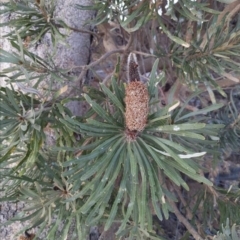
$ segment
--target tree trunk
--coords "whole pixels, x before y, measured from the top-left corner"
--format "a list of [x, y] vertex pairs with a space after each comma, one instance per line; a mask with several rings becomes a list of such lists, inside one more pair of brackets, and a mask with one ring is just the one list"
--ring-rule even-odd
[[[67, 41], [68, 46], [61, 44], [60, 43], [58, 47], [57, 52], [55, 59], [56, 66], [66, 69], [70, 69], [74, 66], [81, 66], [85, 65], [89, 63], [90, 55], [90, 51], [91, 37], [89, 34], [78, 32], [72, 32], [68, 38]], [[56, 17], [64, 20], [66, 24], [74, 28], [80, 29], [87, 28], [83, 26], [85, 22], [93, 17], [94, 12], [88, 11], [82, 11], [76, 8], [74, 4], [89, 5], [93, 4], [91, 0], [80, 0], [82, 1], [74, 0], [59, 0], [59, 3], [56, 9], [57, 16]], [[82, 115], [82, 107], [79, 101], [72, 101], [67, 104], [67, 106], [73, 114], [77, 116]], [[79, 95], [81, 91], [80, 86], [81, 82], [78, 78], [75, 82], [69, 82], [68, 85], [69, 89], [71, 92], [72, 97]], [[79, 76], [80, 72], [80, 68], [75, 68], [70, 74], [77, 76]], [[63, 83], [64, 86], [67, 83]]]

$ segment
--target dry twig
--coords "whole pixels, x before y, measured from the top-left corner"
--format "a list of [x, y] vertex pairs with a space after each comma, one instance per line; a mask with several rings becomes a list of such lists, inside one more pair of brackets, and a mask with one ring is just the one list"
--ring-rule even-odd
[[184, 224], [184, 225], [192, 236], [193, 236], [195, 240], [203, 240], [203, 239], [198, 233], [192, 226], [186, 218], [181, 214], [176, 205], [174, 202], [169, 200], [169, 204], [170, 204], [175, 214], [180, 222]]

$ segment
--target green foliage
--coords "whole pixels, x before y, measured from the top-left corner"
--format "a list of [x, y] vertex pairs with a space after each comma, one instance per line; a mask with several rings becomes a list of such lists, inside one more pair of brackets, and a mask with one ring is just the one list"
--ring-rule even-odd
[[28, 96], [22, 94], [10, 89], [1, 87], [0, 91], [1, 107], [0, 111], [1, 115], [0, 123], [1, 125], [1, 147], [0, 151], [1, 155], [0, 162], [6, 167], [11, 161], [11, 164], [18, 163], [10, 172], [13, 172], [17, 170], [23, 174], [29, 167], [34, 165], [37, 157], [41, 151], [42, 146], [45, 139], [44, 129], [48, 124], [52, 124], [53, 127], [57, 129], [58, 134], [61, 138], [64, 134], [65, 136], [64, 142], [72, 142], [71, 137], [72, 134], [62, 126], [57, 123], [56, 120], [62, 114], [69, 114], [69, 111], [58, 103], [52, 104], [51, 107], [47, 107], [47, 104]]
[[61, 20], [54, 19], [53, 15], [55, 7], [55, 1], [51, 0], [47, 1], [30, 0], [23, 0], [19, 1], [10, 1], [7, 3], [2, 3], [3, 8], [0, 12], [0, 15], [6, 15], [11, 16], [11, 14], [15, 14], [14, 18], [4, 23], [0, 24], [0, 27], [7, 26], [14, 28], [6, 35], [3, 37], [9, 37], [9, 39], [15, 41], [18, 39], [29, 41], [33, 44], [38, 42], [47, 32], [50, 32], [53, 45], [55, 46], [56, 43], [64, 39], [64, 35], [59, 31], [58, 27], [66, 27], [66, 24]]
[[228, 218], [226, 224], [225, 228], [222, 224], [222, 233], [219, 233], [212, 239], [217, 240], [238, 240], [240, 236], [239, 229], [237, 225], [236, 227], [235, 223], [230, 230], [229, 224], [229, 220]]
[[[76, 3], [76, 7], [82, 10], [97, 10], [97, 14], [95, 19], [91, 20], [91, 23], [98, 25], [99, 24], [110, 19], [112, 20], [116, 20], [121, 23], [122, 26], [126, 28], [126, 30], [130, 32], [138, 30], [138, 29], [146, 23], [153, 17], [153, 15], [154, 7], [152, 12], [149, 7], [152, 3], [149, 3], [149, 1], [143, 1], [141, 5], [136, 9], [132, 11], [132, 14], [128, 15], [127, 13], [129, 9], [134, 8], [139, 2], [138, 0], [136, 1], [121, 1], [117, 0], [109, 1], [104, 0], [102, 1], [95, 1], [95, 4], [90, 6], [85, 6], [77, 4]], [[130, 22], [134, 22], [135, 27], [129, 28], [127, 26]]]
[[[80, 149], [86, 150], [85, 154], [67, 161], [62, 164], [67, 169], [64, 175], [73, 186], [72, 197], [66, 201], [70, 202], [83, 197], [87, 194], [89, 198], [79, 210], [82, 214], [86, 215], [86, 225], [94, 225], [100, 220], [106, 218], [105, 231], [109, 228], [116, 218], [121, 221], [121, 225], [117, 233], [120, 237], [124, 233], [129, 222], [135, 227], [128, 230], [134, 235], [139, 236], [143, 233], [150, 238], [152, 230], [152, 226], [150, 212], [146, 210], [151, 206], [160, 220], [164, 217], [168, 219], [168, 213], [171, 209], [168, 203], [169, 200], [176, 200], [175, 196], [168, 190], [165, 184], [168, 178], [177, 185], [189, 189], [180, 172], [197, 181], [212, 185], [209, 181], [198, 174], [199, 166], [198, 162], [191, 159], [203, 156], [205, 152], [197, 153], [190, 148], [192, 139], [196, 140], [202, 143], [205, 137], [209, 134], [217, 135], [220, 125], [211, 125], [212, 130], [203, 123], [189, 123], [189, 118], [184, 114], [178, 113], [179, 119], [186, 118], [177, 124], [173, 123], [177, 118], [173, 118], [173, 110], [178, 105], [169, 105], [162, 109], [158, 109], [157, 105], [152, 106], [154, 110], [149, 117], [147, 126], [144, 131], [136, 135], [136, 140], [128, 139], [137, 133], [129, 133], [125, 128], [123, 111], [124, 107], [124, 85], [118, 86], [113, 78], [112, 91], [102, 84], [102, 91], [105, 95], [104, 102], [95, 93], [90, 96], [83, 94], [95, 113], [84, 122], [80, 122], [67, 116], [59, 120], [74, 132], [84, 134], [86, 138], [91, 140], [91, 144]], [[183, 140], [182, 146], [174, 141], [174, 135]], [[155, 91], [152, 87], [153, 82], [149, 81], [149, 88], [154, 91], [149, 93], [156, 98]], [[190, 114], [190, 117], [198, 114]], [[150, 182], [150, 188], [146, 186]]]
[[[29, 203], [29, 210], [34, 210], [32, 216], [25, 219], [31, 219], [32, 226], [50, 223], [52, 214], [67, 210], [63, 215], [62, 219], [70, 214], [67, 229], [79, 213], [82, 221], [87, 226], [97, 224], [100, 220], [105, 221], [105, 230], [107, 230], [115, 220], [121, 221], [121, 225], [117, 233], [119, 237], [126, 234], [126, 229], [134, 236], [139, 236], [143, 234], [147, 237], [155, 236], [152, 226], [151, 213], [156, 214], [160, 220], [164, 217], [168, 219], [168, 212], [172, 210], [169, 204], [169, 200], [176, 201], [176, 197], [168, 189], [166, 184], [169, 178], [176, 185], [188, 189], [187, 184], [182, 177], [181, 172], [194, 180], [211, 185], [212, 183], [198, 174], [199, 168], [198, 158], [205, 154], [208, 149], [204, 148], [204, 153], [191, 148], [193, 139], [201, 145], [209, 134], [216, 137], [221, 126], [211, 124], [211, 130], [204, 122], [204, 117], [201, 124], [192, 118], [199, 113], [185, 113], [181, 107], [177, 112], [178, 103], [168, 105], [164, 108], [160, 109], [156, 103], [158, 96], [153, 86], [157, 80], [152, 78], [149, 83], [150, 95], [153, 96], [150, 103], [152, 111], [149, 116], [148, 123], [144, 131], [140, 133], [130, 133], [125, 129], [124, 112], [124, 84], [118, 86], [114, 78], [112, 82], [111, 89], [102, 84], [100, 94], [96, 94], [97, 89], [88, 90], [88, 94], [83, 95], [92, 108], [83, 121], [72, 117], [58, 103], [46, 110], [41, 104], [37, 104], [37, 109], [42, 109], [36, 113], [34, 106], [29, 103], [27, 109], [21, 102], [21, 98], [26, 98], [25, 102], [33, 100], [20, 94], [17, 100], [13, 98], [13, 92], [4, 88], [2, 92], [4, 121], [6, 130], [3, 136], [6, 141], [7, 130], [13, 132], [8, 141], [8, 148], [4, 148], [5, 154], [1, 164], [11, 173], [11, 178], [17, 178], [13, 183], [5, 182], [6, 194], [10, 200], [17, 194], [19, 200], [31, 197]], [[47, 122], [51, 122], [58, 131], [62, 131], [62, 138], [57, 143], [61, 150], [55, 160], [50, 164], [52, 157], [48, 159], [42, 146], [44, 137], [41, 130]], [[66, 188], [65, 200], [60, 201], [54, 192], [53, 186], [58, 186], [63, 192]], [[71, 140], [73, 133], [80, 133], [83, 139], [80, 143], [88, 143], [81, 145]], [[16, 156], [17, 151], [25, 142], [28, 151]], [[10, 186], [20, 186], [18, 193], [8, 190]], [[83, 152], [75, 158], [71, 148]], [[8, 164], [16, 162], [17, 166], [9, 171]], [[45, 174], [38, 179], [37, 175], [44, 170]], [[215, 144], [214, 141], [208, 140], [208, 145]], [[214, 110], [222, 106], [215, 105]], [[27, 182], [27, 187], [24, 186], [23, 182]], [[135, 227], [127, 228], [129, 224]], [[152, 213], [148, 209], [152, 207]], [[52, 119], [58, 118], [57, 122]], [[67, 233], [68, 229], [62, 230]], [[98, 96], [103, 94], [104, 98]], [[23, 222], [24, 217], [20, 215]], [[65, 147], [70, 147], [70, 151]], [[20, 220], [17, 216], [15, 220]]]
[[[14, 50], [12, 54], [0, 48], [0, 62], [11, 63], [10, 67], [1, 72], [0, 77], [7, 77], [10, 88], [0, 87], [0, 124], [1, 128], [0, 145], [0, 168], [1, 190], [4, 195], [0, 201], [24, 201], [27, 207], [4, 225], [10, 224], [14, 221], [30, 221], [28, 228], [39, 227], [38, 236], [43, 228], [49, 227], [47, 239], [67, 239], [73, 226], [72, 238], [84, 239], [90, 226], [101, 223], [106, 231], [116, 222], [121, 224], [116, 234], [118, 238], [139, 239], [160, 239], [154, 228], [152, 215], [156, 215], [159, 220], [168, 219], [169, 213], [173, 211], [171, 203], [180, 200], [172, 187], [189, 190], [189, 180], [212, 187], [212, 182], [203, 176], [202, 159], [207, 154], [219, 157], [221, 148], [239, 149], [239, 111], [236, 99], [239, 95], [239, 87], [231, 91], [229, 105], [213, 104], [195, 112], [189, 111], [186, 107], [191, 98], [198, 96], [200, 92], [193, 93], [183, 104], [173, 98], [175, 86], [170, 92], [166, 107], [160, 107], [160, 98], [157, 86], [174, 70], [179, 79], [196, 89], [200, 82], [204, 84], [214, 103], [215, 98], [211, 88], [215, 88], [226, 97], [225, 92], [219, 87], [216, 78], [225, 77], [238, 82], [236, 75], [239, 70], [239, 21], [233, 29], [229, 25], [225, 15], [219, 23], [216, 9], [211, 9], [205, 2], [180, 0], [177, 5], [170, 1], [166, 14], [174, 22], [168, 26], [159, 12], [159, 1], [96, 1], [93, 6], [75, 6], [82, 10], [98, 10], [96, 18], [91, 22], [97, 25], [108, 20], [119, 22], [122, 28], [130, 34], [135, 34], [150, 23], [157, 26], [151, 30], [151, 38], [155, 39], [160, 29], [169, 42], [168, 47], [153, 41], [151, 56], [157, 59], [153, 65], [148, 84], [150, 111], [145, 129], [141, 132], [129, 131], [125, 125], [125, 85], [118, 79], [121, 70], [118, 65], [109, 86], [101, 84], [99, 89], [84, 85], [82, 97], [73, 99], [89, 104], [90, 110], [82, 117], [73, 116], [64, 104], [72, 98], [61, 99], [61, 89], [50, 98], [51, 88], [44, 95], [37, 90], [38, 85], [49, 77], [50, 85], [59, 80], [73, 80], [65, 72], [69, 70], [56, 68], [51, 58], [43, 59], [27, 50], [23, 41], [29, 37], [33, 45], [49, 31], [54, 45], [64, 37], [59, 31], [60, 26], [68, 28], [61, 20], [54, 19], [54, 1], [11, 1], [4, 4], [0, 14], [16, 14], [15, 18], [1, 25], [12, 27], [12, 31], [7, 35]], [[236, 205], [238, 194], [234, 192], [217, 194], [206, 192], [198, 193], [193, 213], [197, 212], [198, 207], [205, 206], [201, 214], [210, 221], [219, 217], [212, 207], [216, 203], [219, 207], [221, 224], [227, 217], [231, 217], [231, 222], [237, 222], [239, 211]], [[236, 232], [234, 225], [231, 234], [228, 225], [216, 239], [234, 239]], [[185, 36], [186, 19], [196, 31], [189, 40]], [[167, 58], [171, 66], [168, 70], [165, 63], [160, 74], [158, 72], [162, 57]], [[54, 144], [47, 144], [49, 131], [53, 132]], [[33, 83], [32, 87], [21, 88], [22, 83]], [[20, 87], [20, 91], [14, 90], [12, 83]], [[197, 217], [190, 222], [197, 226]], [[208, 223], [203, 221], [205, 228]]]
[[[69, 236], [69, 227], [74, 224], [74, 233], [81, 239], [83, 239], [82, 235], [87, 232], [85, 227], [81, 225], [81, 215], [75, 211], [83, 204], [86, 199], [79, 199], [70, 203], [66, 202], [71, 187], [68, 183], [65, 178], [61, 176], [62, 172], [58, 162], [67, 156], [63, 153], [57, 155], [55, 159], [41, 152], [35, 158], [35, 164], [34, 168], [28, 167], [28, 169], [24, 174], [20, 174], [16, 171], [12, 175], [6, 174], [0, 176], [5, 178], [4, 185], [6, 197], [2, 198], [1, 201], [24, 201], [27, 207], [25, 208], [9, 221], [5, 222], [4, 225], [10, 224], [14, 221], [25, 221], [30, 220], [30, 224], [25, 228], [27, 229], [39, 226], [39, 230], [37, 234], [38, 237], [41, 233], [42, 229], [49, 227], [47, 239], [53, 239], [60, 235], [62, 239], [66, 239], [66, 236]], [[61, 229], [59, 229], [59, 225], [63, 225]]]
[[[240, 211], [238, 206], [239, 204], [239, 190], [229, 191], [220, 188], [216, 189], [212, 188], [208, 189], [209, 188], [199, 188], [199, 191], [193, 196], [196, 201], [194, 206], [192, 209], [193, 214], [197, 214], [197, 215], [201, 216], [203, 229], [209, 228], [209, 226], [213, 226], [216, 224], [220, 227], [221, 225], [225, 224], [227, 218], [232, 226], [235, 223], [240, 225]], [[219, 230], [213, 227], [212, 227], [211, 232], [217, 234], [215, 233]], [[188, 204], [192, 204], [192, 199], [188, 199]], [[197, 220], [193, 219], [194, 226]]]
[[[53, 84], [59, 81], [70, 80], [74, 79], [66, 74], [67, 70], [65, 70], [55, 66], [50, 55], [47, 60], [45, 60], [35, 54], [32, 53], [25, 48], [18, 42], [11, 42], [12, 48], [16, 51], [11, 53], [4, 50], [0, 48], [0, 63], [9, 63], [10, 67], [3, 69], [0, 74], [0, 78], [6, 78], [6, 82], [11, 83], [16, 83], [20, 90], [29, 94], [29, 93], [37, 95], [41, 98], [46, 97], [46, 98], [53, 93]], [[44, 97], [37, 89], [42, 81], [48, 81], [48, 86], [44, 93]], [[24, 87], [21, 83], [30, 83], [34, 88], [28, 88]]]
[[240, 93], [240, 89], [238, 85], [237, 87], [231, 89], [229, 96], [230, 100], [226, 106], [216, 113], [216, 115], [213, 119], [213, 122], [218, 123], [224, 124], [225, 126], [221, 131], [220, 137], [221, 141], [220, 140], [221, 148], [227, 150], [231, 149], [233, 151], [238, 151], [240, 147], [240, 113], [238, 105]]
[[[173, 50], [177, 52], [173, 54], [173, 59], [178, 69], [178, 73], [194, 90], [199, 83], [200, 82], [204, 83], [207, 87], [209, 84], [217, 89], [221, 94], [225, 96], [225, 94], [221, 88], [220, 88], [215, 80], [221, 76], [226, 77], [232, 80], [232, 81], [239, 82], [239, 81], [232, 72], [236, 74], [239, 72], [239, 63], [235, 58], [240, 55], [239, 48], [238, 48], [240, 37], [239, 39], [240, 33], [238, 25], [233, 29], [228, 26], [224, 31], [222, 26], [225, 24], [225, 18], [219, 23], [216, 16], [211, 23], [207, 22], [211, 26], [207, 31], [204, 36], [194, 41], [189, 48], [181, 51], [179, 48], [174, 47]], [[206, 23], [202, 22], [202, 26], [198, 27], [199, 35]], [[179, 54], [183, 54], [186, 56], [183, 60], [179, 58]]]
[[[2, 169], [0, 175], [1, 179], [1, 190], [4, 194], [0, 201], [23, 201], [29, 206], [3, 225], [11, 224], [14, 221], [25, 221], [30, 219], [30, 223], [27, 228], [40, 226], [39, 234], [46, 225], [51, 226], [48, 235], [48, 239], [53, 239], [59, 226], [59, 223], [66, 223], [61, 230], [63, 240], [68, 234], [69, 228], [71, 224], [79, 223], [80, 219], [80, 215], [76, 215], [75, 211], [82, 205], [82, 201], [79, 199], [70, 203], [65, 202], [71, 187], [62, 175], [63, 171], [61, 163], [71, 156], [72, 152], [62, 150], [57, 153], [48, 149], [50, 147], [45, 143], [46, 137], [47, 125], [51, 124], [51, 128], [56, 137], [56, 146], [62, 147], [75, 145], [77, 148], [77, 143], [72, 132], [57, 120], [62, 115], [70, 115], [69, 110], [64, 107], [62, 103], [57, 102], [53, 103], [48, 107], [49, 103], [42, 103], [41, 101], [7, 88], [1, 88], [1, 106], [0, 110], [1, 116], [0, 122], [1, 128], [1, 135], [0, 164]], [[79, 232], [79, 236], [87, 229], [78, 230], [82, 227], [78, 225], [75, 230]]]
[[[167, 55], [171, 60], [179, 78], [190, 86], [195, 91], [200, 83], [205, 84], [214, 103], [214, 98], [211, 88], [216, 88], [222, 95], [226, 96], [224, 92], [218, 85], [216, 80], [220, 77], [226, 77], [236, 82], [240, 82], [235, 76], [239, 71], [239, 62], [236, 58], [240, 55], [239, 48], [239, 23], [237, 23], [235, 29], [231, 27], [227, 18], [227, 13], [219, 22], [219, 11], [210, 8], [208, 3], [195, 1], [179, 0], [176, 5], [173, 1], [169, 1], [169, 6], [165, 15], [170, 17], [174, 25], [166, 27], [165, 17], [161, 15], [158, 1], [114, 1], [95, 1], [95, 5], [89, 6], [75, 5], [82, 10], [98, 10], [96, 18], [90, 21], [93, 25], [98, 25], [109, 20], [119, 22], [122, 28], [129, 33], [135, 32], [141, 29], [152, 21], [156, 29], [151, 30], [151, 37], [155, 39], [158, 34], [159, 29], [172, 41], [167, 53], [165, 48], [156, 44], [153, 49], [153, 55], [157, 57], [164, 57]], [[187, 26], [183, 20], [187, 20], [191, 21], [191, 25]], [[211, 20], [208, 20], [209, 14], [213, 14]], [[182, 31], [183, 28], [188, 31]]]

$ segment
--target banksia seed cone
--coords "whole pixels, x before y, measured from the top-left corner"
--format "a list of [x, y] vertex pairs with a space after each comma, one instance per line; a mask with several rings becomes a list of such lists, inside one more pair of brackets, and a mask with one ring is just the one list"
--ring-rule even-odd
[[125, 99], [126, 107], [125, 117], [126, 123], [128, 130], [133, 131], [142, 131], [145, 127], [147, 121], [148, 111], [148, 103], [149, 99], [148, 90], [146, 86], [141, 82], [140, 81], [140, 75], [138, 69], [138, 65], [136, 55], [131, 53], [128, 58], [128, 76], [129, 84], [127, 85], [125, 93], [126, 93]]
[[125, 114], [126, 124], [127, 128], [132, 131], [142, 131], [145, 127], [147, 121], [148, 111], [148, 105], [149, 97], [147, 88], [142, 82], [136, 81], [135, 82], [131, 82], [127, 85], [126, 90], [126, 98], [125, 96], [126, 110]]

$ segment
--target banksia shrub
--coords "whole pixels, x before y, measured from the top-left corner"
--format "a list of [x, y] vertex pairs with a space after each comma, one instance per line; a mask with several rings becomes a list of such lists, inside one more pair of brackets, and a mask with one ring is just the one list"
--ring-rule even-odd
[[[154, 236], [152, 226], [152, 214], [156, 215], [159, 219], [168, 218], [171, 207], [170, 202], [177, 201], [176, 197], [168, 188], [166, 183], [175, 184], [189, 190], [188, 186], [184, 179], [182, 173], [196, 181], [212, 186], [211, 182], [199, 173], [200, 167], [198, 160], [209, 151], [213, 152], [218, 143], [209, 139], [205, 142], [205, 137], [217, 135], [221, 125], [213, 124], [209, 126], [203, 121], [207, 120], [202, 115], [199, 121], [194, 120], [201, 114], [196, 112], [192, 113], [186, 112], [184, 108], [180, 108], [178, 102], [171, 103], [160, 109], [158, 93], [156, 86], [161, 79], [156, 74], [158, 59], [155, 63], [147, 86], [140, 82], [136, 62], [131, 60], [129, 70], [129, 82], [125, 88], [123, 83], [118, 84], [115, 78], [119, 74], [113, 75], [112, 84], [108, 89], [103, 83], [100, 90], [88, 88], [83, 96], [91, 107], [86, 119], [79, 121], [68, 116], [58, 119], [71, 130], [82, 135], [85, 140], [78, 150], [81, 154], [64, 162], [62, 166], [66, 169], [64, 175], [72, 186], [71, 196], [67, 201], [76, 201], [81, 198], [84, 203], [78, 209], [82, 219], [86, 219], [85, 225], [96, 225], [100, 220], [105, 222], [104, 231], [108, 229], [115, 220], [120, 221], [120, 226], [116, 234], [120, 236], [133, 236], [139, 239], [143, 236]], [[223, 105], [215, 105], [213, 109], [217, 109]], [[205, 113], [211, 110], [205, 109]]]
[[[130, 240], [148, 238], [156, 239], [156, 233], [153, 228], [152, 215], [156, 215], [161, 220], [169, 217], [169, 212], [172, 211], [171, 203], [177, 201], [177, 197], [170, 187], [175, 185], [190, 190], [184, 176], [207, 185], [213, 184], [200, 173], [201, 167], [198, 160], [209, 151], [213, 153], [218, 151], [218, 142], [211, 139], [216, 139], [222, 125], [214, 124], [207, 124], [209, 119], [203, 115], [222, 106], [217, 104], [197, 112], [190, 112], [180, 107], [178, 102], [170, 103], [163, 108], [160, 108], [157, 86], [161, 79], [156, 74], [159, 60], [155, 61], [149, 81], [145, 87], [139, 80], [139, 75], [136, 61], [131, 61], [133, 67], [130, 82], [126, 87], [123, 83], [117, 84], [118, 71], [114, 74], [109, 88], [101, 83], [101, 89], [86, 88], [81, 100], [85, 100], [91, 108], [82, 118], [73, 116], [63, 107], [63, 103], [57, 103], [38, 115], [39, 125], [46, 126], [39, 120], [50, 119], [60, 134], [53, 149], [42, 142], [34, 121], [28, 123], [28, 128], [18, 127], [13, 139], [15, 145], [7, 151], [3, 148], [4, 153], [0, 165], [11, 178], [4, 175], [4, 181], [9, 182], [4, 187], [6, 196], [3, 200], [23, 199], [28, 207], [10, 221], [22, 221], [31, 219], [29, 228], [38, 226], [42, 230], [48, 223], [51, 227], [46, 239], [57, 239], [57, 231], [60, 220], [65, 223], [62, 231], [62, 239], [66, 239], [72, 225], [76, 225], [75, 233], [79, 239], [86, 239], [86, 227], [102, 223], [105, 230], [109, 229], [114, 221], [120, 222], [119, 228], [116, 233], [117, 237], [122, 238], [126, 236]], [[2, 97], [0, 112], [5, 118], [0, 121], [6, 128], [3, 137], [7, 138], [8, 124], [14, 124], [19, 114], [26, 111], [18, 98], [23, 96], [13, 97], [12, 91], [1, 88], [0, 93]], [[36, 135], [39, 142], [33, 141], [28, 153], [21, 152], [21, 141], [15, 142], [25, 132]], [[32, 99], [25, 98], [21, 101], [27, 106], [31, 106]], [[14, 169], [11, 165], [14, 161], [19, 163]], [[78, 141], [73, 137], [77, 134], [82, 137]], [[13, 105], [16, 110], [11, 112], [7, 111]], [[45, 153], [44, 148], [48, 148], [49, 154]], [[19, 150], [19, 154], [14, 153], [15, 149]], [[26, 122], [19, 122], [20, 126]], [[40, 235], [38, 231], [35, 238]], [[57, 215], [57, 221], [53, 218]], [[33, 180], [28, 177], [32, 175]]]

